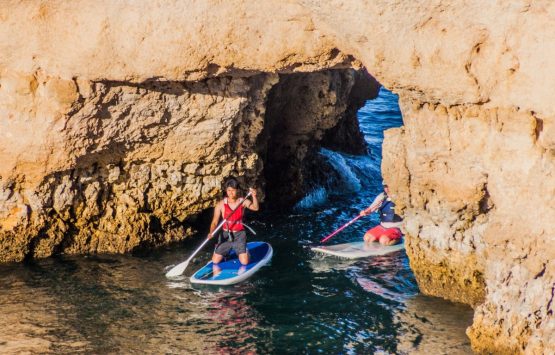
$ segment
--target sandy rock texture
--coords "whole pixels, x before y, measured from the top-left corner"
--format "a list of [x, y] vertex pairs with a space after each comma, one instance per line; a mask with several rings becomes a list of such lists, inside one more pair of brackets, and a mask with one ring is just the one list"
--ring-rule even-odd
[[[255, 182], [261, 168], [258, 156], [252, 147], [263, 126], [265, 96], [277, 79], [276, 75], [260, 75], [247, 78], [216, 78], [198, 82], [153, 82], [136, 85], [118, 82], [80, 82], [74, 86], [76, 100], [69, 111], [44, 131], [42, 137], [26, 137], [23, 132], [13, 138], [22, 146], [26, 141], [43, 139], [44, 158], [25, 165], [22, 157], [16, 157], [15, 170], [2, 176], [2, 209], [1, 260], [20, 260], [25, 257], [44, 257], [56, 252], [76, 253], [91, 252], [125, 252], [141, 246], [156, 245], [182, 238], [187, 234], [181, 223], [196, 212], [209, 207], [220, 191], [221, 177], [241, 172], [244, 177]], [[34, 121], [23, 122], [24, 129], [32, 131]], [[38, 83], [38, 91], [49, 84]]]
[[[284, 164], [273, 159], [267, 144], [278, 132], [293, 144], [282, 154], [294, 157], [291, 169], [282, 175], [301, 186], [311, 151], [320, 144], [341, 145], [341, 141], [325, 141], [333, 131], [352, 138], [352, 113], [364, 96], [357, 94], [357, 77], [347, 68], [364, 66], [373, 77], [399, 95], [406, 126], [385, 134], [383, 171], [406, 218], [407, 250], [418, 282], [423, 292], [474, 305], [474, 323], [468, 332], [473, 348], [478, 352], [555, 353], [555, 319], [553, 315], [555, 288], [555, 197], [555, 109], [553, 102], [555, 67], [555, 3], [526, 1], [411, 2], [342, 0], [238, 1], [53, 1], [5, 1], [0, 6], [0, 260], [18, 260], [61, 252], [126, 251], [179, 239], [186, 234], [190, 218], [213, 203], [222, 177], [233, 172], [244, 177], [245, 182], [267, 186], [267, 172]], [[267, 192], [280, 195], [279, 180]]]
[[[0, 49], [4, 54], [0, 60], [0, 159], [0, 261], [49, 256], [54, 253], [123, 252], [179, 240], [191, 232], [191, 224], [198, 213], [210, 207], [218, 196], [222, 180], [229, 175], [238, 175], [244, 183], [265, 187], [263, 167], [268, 147], [261, 135], [266, 125], [266, 107], [275, 107], [268, 101], [271, 88], [302, 94], [308, 86], [313, 91], [302, 98], [315, 97], [310, 114], [304, 115], [304, 106], [293, 107], [287, 112], [300, 125], [306, 124], [306, 129], [294, 133], [301, 143], [284, 148], [284, 153], [302, 151], [291, 168], [303, 168], [305, 158], [315, 150], [325, 133], [354, 114], [363, 101], [351, 105], [357, 61], [339, 51], [327, 36], [315, 29], [306, 10], [296, 3], [265, 1], [254, 7], [240, 1], [178, 1], [131, 3], [121, 2], [56, 1], [48, 2], [6, 1], [0, 9]], [[276, 121], [281, 119], [281, 112], [271, 112]], [[268, 126], [263, 137], [273, 137]], [[297, 72], [295, 81], [287, 78]]]
[[554, 249], [555, 235], [555, 110], [553, 104], [555, 81], [547, 79], [555, 76], [555, 27], [547, 25], [555, 20], [555, 5], [548, 2], [516, 1], [468, 1], [463, 4], [438, 1], [421, 2], [363, 1], [332, 1], [300, 0], [311, 11], [315, 26], [336, 39], [339, 49], [359, 59], [379, 82], [399, 94], [405, 126], [387, 133], [384, 145], [383, 174], [392, 187], [406, 217], [407, 251], [422, 292], [470, 304], [476, 307], [474, 324], [468, 331], [474, 351], [489, 353], [555, 353], [555, 319], [553, 315], [555, 280]]
[[354, 58], [340, 52], [333, 41], [315, 27], [308, 11], [295, 1], [258, 1], [254, 7], [250, 2], [239, 0], [222, 1], [212, 0], [166, 0], [157, 2], [97, 1], [93, 2], [84, 0], [72, 1], [55, 0], [46, 2], [6, 0], [0, 10], [0, 48], [4, 54], [0, 59], [0, 68], [9, 72], [19, 72], [30, 75], [39, 69], [66, 79], [77, 77], [95, 81], [104, 80], [140, 82], [154, 78], [183, 81], [194, 81], [216, 76], [230, 75], [248, 76], [261, 72], [308, 72], [330, 67], [349, 67]]
[[[537, 119], [530, 113], [507, 109], [485, 109], [474, 106], [450, 107], [426, 104], [422, 106], [413, 102], [401, 102], [405, 115], [405, 127], [388, 132], [385, 147], [384, 173], [398, 188], [397, 193], [401, 208], [405, 210], [409, 260], [422, 290], [426, 293], [473, 305], [476, 309], [474, 323], [469, 332], [475, 350], [485, 353], [494, 349], [510, 353], [544, 351], [552, 346], [549, 339], [553, 336], [552, 298], [555, 273], [550, 263], [555, 255], [549, 237], [555, 221], [550, 213], [555, 207], [551, 192], [555, 186], [548, 178], [555, 167], [551, 156], [538, 147], [536, 137]], [[503, 334], [518, 334], [510, 339], [503, 338]], [[535, 192], [544, 188], [548, 189], [542, 193]]]
[[[344, 117], [357, 73], [352, 69], [322, 71], [314, 74], [298, 74], [290, 81], [287, 74], [261, 74], [248, 77], [218, 77], [195, 82], [151, 81], [140, 84], [116, 82], [69, 81], [62, 87], [74, 89], [72, 107], [42, 132], [43, 145], [36, 149], [46, 149], [42, 156], [25, 156], [34, 163], [23, 164], [17, 155], [14, 170], [2, 176], [2, 230], [0, 234], [0, 260], [11, 260], [48, 256], [54, 253], [125, 252], [179, 240], [191, 233], [191, 220], [200, 212], [212, 206], [220, 194], [222, 181], [228, 176], [238, 176], [242, 182], [263, 188], [265, 184], [263, 172], [264, 160], [271, 166], [277, 166], [271, 147], [281, 145], [280, 152], [291, 158], [288, 165], [281, 167], [286, 175], [272, 180], [280, 181], [304, 167], [307, 156], [313, 155], [326, 131], [336, 126]], [[297, 93], [300, 103], [314, 97], [312, 114], [304, 114], [305, 106], [291, 106], [286, 113], [295, 119], [296, 127], [306, 127], [291, 132], [267, 123], [266, 108], [271, 109], [270, 120], [282, 121], [280, 110], [275, 110], [279, 94], [269, 95], [271, 91]], [[24, 134], [24, 129], [32, 130], [33, 121], [24, 122], [21, 134], [12, 138], [20, 144], [38, 139]], [[303, 176], [288, 184], [302, 196]], [[49, 81], [40, 81], [36, 91], [46, 90]], [[274, 137], [280, 137], [281, 141], [273, 142]], [[304, 155], [293, 155], [300, 150]]]

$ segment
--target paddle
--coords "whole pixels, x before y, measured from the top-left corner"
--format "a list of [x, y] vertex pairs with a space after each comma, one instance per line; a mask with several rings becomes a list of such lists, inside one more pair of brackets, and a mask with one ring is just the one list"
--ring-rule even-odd
[[[165, 276], [169, 278], [178, 276], [182, 274], [185, 270], [190, 262], [194, 257], [204, 246], [211, 238], [209, 236], [192, 254], [187, 260], [175, 266], [167, 272]], [[224, 224], [233, 214], [247, 199], [251, 195], [250, 191], [245, 197], [242, 202], [233, 209], [228, 216], [223, 219], [223, 220], [215, 229], [211, 234], [214, 235]]]
[[355, 222], [362, 217], [363, 217], [363, 215], [359, 215], [354, 218], [336, 230], [321, 240], [320, 243], [324, 243], [325, 242], [337, 234], [350, 225]]

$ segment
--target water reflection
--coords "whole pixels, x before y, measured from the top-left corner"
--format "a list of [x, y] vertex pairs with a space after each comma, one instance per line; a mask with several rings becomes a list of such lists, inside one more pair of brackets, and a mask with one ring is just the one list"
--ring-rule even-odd
[[451, 303], [437, 298], [419, 295], [404, 302], [403, 307], [396, 311], [395, 322], [399, 326], [398, 351], [409, 354], [468, 354], [472, 353], [469, 340], [465, 335], [465, 329], [472, 323], [473, 311], [469, 306]]
[[[7, 353], [112, 352], [197, 353], [272, 352], [280, 349], [291, 352], [314, 350], [353, 353], [380, 351], [407, 353], [435, 351], [466, 352], [471, 351], [463, 329], [471, 323], [472, 309], [433, 298], [418, 296], [403, 251], [389, 255], [347, 262], [332, 258], [314, 258], [305, 270], [299, 269], [292, 280], [275, 268], [266, 270], [266, 276], [231, 288], [202, 287], [194, 290], [186, 279], [168, 282], [161, 271], [170, 261], [165, 258], [147, 260], [124, 256], [96, 258], [64, 258], [44, 260], [30, 267], [15, 265], [0, 267], [0, 278], [4, 281], [0, 293], [0, 328], [0, 351]], [[292, 252], [308, 255], [309, 251], [302, 247]], [[282, 266], [285, 259], [275, 261]]]
[[0, 308], [1, 312], [0, 323], [0, 348], [3, 353], [37, 353], [47, 351], [53, 345], [48, 338], [49, 325], [54, 324], [57, 319], [56, 314], [44, 308], [45, 306], [54, 301], [40, 289], [33, 289], [28, 287], [25, 283], [21, 281], [19, 276], [7, 274], [2, 276], [2, 286], [0, 289]]
[[218, 353], [227, 347], [237, 350], [255, 351], [253, 330], [260, 327], [258, 313], [244, 300], [244, 295], [249, 292], [249, 287], [238, 290], [193, 290], [183, 281], [182, 287], [167, 287], [159, 263], [152, 263], [146, 268], [144, 260], [123, 256], [99, 258], [68, 258], [44, 260], [28, 268], [19, 265], [0, 267], [0, 277], [3, 281], [3, 286], [0, 290], [0, 326], [3, 330], [0, 335], [0, 351], [9, 353], [26, 352], [36, 353], [85, 351], [90, 352], [159, 352], [170, 353], [178, 351]]

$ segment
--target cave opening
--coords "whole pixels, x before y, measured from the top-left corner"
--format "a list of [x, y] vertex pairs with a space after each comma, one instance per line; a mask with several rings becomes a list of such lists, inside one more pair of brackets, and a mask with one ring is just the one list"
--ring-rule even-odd
[[[343, 190], [355, 192], [363, 188], [380, 189], [382, 181], [380, 171], [383, 135], [385, 129], [402, 125], [402, 119], [397, 96], [381, 86], [366, 70], [343, 69], [309, 73], [283, 74], [268, 96], [264, 131], [261, 135], [259, 150], [263, 152], [266, 199], [271, 202], [271, 208], [306, 207], [325, 202], [327, 194]], [[362, 163], [355, 157], [366, 157], [366, 162]]]
[[[402, 126], [402, 119], [397, 96], [380, 85], [366, 70], [334, 69], [319, 72], [280, 74], [279, 79], [268, 92], [264, 116], [264, 127], [256, 142], [256, 149], [263, 163], [260, 191], [264, 192], [263, 210], [272, 211], [320, 207], [329, 201], [330, 195], [341, 195], [356, 194], [360, 203], [381, 191], [382, 183], [380, 168], [382, 153], [383, 131], [388, 128]], [[207, 232], [214, 208], [210, 207], [190, 217], [184, 225], [202, 233]], [[246, 182], [244, 176], [238, 176], [242, 182]]]

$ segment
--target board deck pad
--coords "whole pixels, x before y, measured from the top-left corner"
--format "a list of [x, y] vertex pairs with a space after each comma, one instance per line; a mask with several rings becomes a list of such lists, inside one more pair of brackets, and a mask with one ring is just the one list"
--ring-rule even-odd
[[220, 285], [230, 285], [238, 283], [245, 280], [251, 276], [263, 266], [271, 260], [273, 253], [272, 247], [268, 243], [262, 242], [248, 242], [247, 247], [249, 255], [249, 264], [244, 266], [240, 262], [236, 254], [233, 250], [226, 259], [217, 265], [220, 270], [215, 270], [214, 263], [210, 262], [193, 274], [190, 279], [191, 283], [199, 284]]
[[373, 256], [384, 255], [404, 249], [404, 243], [402, 243], [390, 246], [384, 246], [377, 242], [367, 243], [363, 241], [346, 243], [328, 246], [319, 246], [311, 247], [311, 250], [325, 254], [352, 259]]

